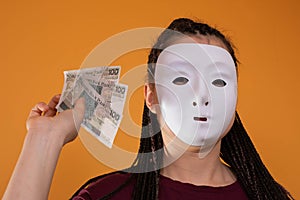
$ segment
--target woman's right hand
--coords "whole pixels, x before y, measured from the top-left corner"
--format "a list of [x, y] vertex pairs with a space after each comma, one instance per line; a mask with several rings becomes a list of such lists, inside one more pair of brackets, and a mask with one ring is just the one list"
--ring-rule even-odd
[[75, 139], [80, 125], [83, 119], [84, 113], [84, 98], [80, 99], [77, 101], [74, 109], [64, 111], [58, 114], [55, 108], [59, 101], [61, 95], [57, 95], [52, 98], [48, 104], [42, 102], [35, 105], [28, 117], [26, 126], [27, 125], [28, 132], [24, 142], [23, 148], [10, 181], [3, 197], [4, 200], [12, 200], [30, 199], [35, 200], [48, 199], [51, 183], [58, 159], [63, 145]]
[[41, 102], [35, 105], [31, 111], [28, 117], [26, 125], [29, 134], [48, 134], [49, 137], [57, 137], [62, 140], [63, 144], [65, 144], [73, 140], [77, 137], [78, 130], [83, 119], [84, 113], [84, 98], [78, 99], [75, 105], [74, 109], [64, 111], [60, 113], [57, 113], [56, 107], [59, 101], [61, 95], [57, 95], [52, 98], [48, 104]]

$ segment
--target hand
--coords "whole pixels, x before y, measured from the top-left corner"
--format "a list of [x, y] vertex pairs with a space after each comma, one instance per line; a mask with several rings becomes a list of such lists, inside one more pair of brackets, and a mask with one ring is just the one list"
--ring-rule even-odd
[[84, 113], [84, 99], [82, 98], [77, 101], [75, 105], [74, 109], [64, 111], [58, 114], [56, 108], [55, 108], [59, 101], [61, 95], [57, 95], [52, 98], [48, 104], [41, 102], [35, 105], [31, 111], [28, 117], [26, 125], [27, 127], [28, 133], [39, 134], [46, 134], [50, 137], [57, 137], [63, 141], [63, 145], [73, 140], [77, 137], [77, 133], [80, 127], [80, 125], [83, 119]]
[[7, 200], [31, 199], [33, 200], [48, 199], [48, 196], [55, 168], [63, 145], [75, 139], [77, 135], [77, 131], [83, 119], [84, 113], [84, 99], [79, 99], [76, 103], [74, 109], [64, 111], [58, 114], [55, 108], [59, 101], [61, 95], [57, 95], [52, 98], [48, 104], [42, 102], [35, 105], [35, 106], [31, 111], [27, 120], [27, 126], [28, 132], [24, 142], [23, 148], [8, 186], [2, 199]]

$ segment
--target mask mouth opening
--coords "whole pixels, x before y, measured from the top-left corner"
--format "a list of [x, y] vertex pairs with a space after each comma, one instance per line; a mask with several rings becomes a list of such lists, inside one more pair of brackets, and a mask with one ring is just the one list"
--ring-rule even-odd
[[206, 122], [207, 120], [207, 118], [205, 117], [195, 117], [193, 118], [195, 121]]

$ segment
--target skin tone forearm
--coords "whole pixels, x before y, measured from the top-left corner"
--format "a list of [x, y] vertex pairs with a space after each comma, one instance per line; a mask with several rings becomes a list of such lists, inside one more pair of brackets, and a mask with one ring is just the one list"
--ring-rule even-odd
[[30, 132], [28, 132], [24, 144], [22, 151], [16, 166], [14, 172], [3, 199], [6, 200], [15, 199], [13, 200], [24, 199], [41, 200], [48, 199], [48, 195], [50, 188], [51, 183], [54, 172], [61, 149], [63, 145], [63, 141], [61, 141], [57, 138], [52, 138], [45, 134], [41, 134]]
[[3, 200], [17, 200], [21, 199], [42, 200], [47, 200], [53, 176], [61, 150], [64, 145], [65, 144], [75, 139], [77, 135], [77, 131], [84, 115], [84, 100], [82, 99], [78, 100], [73, 110], [65, 111], [57, 115], [55, 108], [61, 96], [57, 95], [47, 104], [43, 103], [38, 103], [30, 112], [27, 122], [27, 127], [28, 131], [24, 143], [22, 151], [18, 160], [12, 176], [3, 197]]

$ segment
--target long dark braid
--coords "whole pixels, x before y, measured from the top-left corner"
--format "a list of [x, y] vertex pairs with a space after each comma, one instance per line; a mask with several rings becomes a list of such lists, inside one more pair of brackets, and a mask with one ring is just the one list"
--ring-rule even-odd
[[225, 162], [229, 164], [231, 169], [235, 174], [237, 178], [242, 185], [247, 194], [250, 199], [279, 199], [277, 200], [293, 199], [291, 195], [280, 185], [275, 181], [263, 163], [260, 157], [246, 131], [237, 113], [236, 114], [236, 118], [233, 126], [227, 135], [222, 139], [221, 150], [221, 157]]
[[[275, 181], [266, 168], [241, 122], [237, 112], [236, 117], [232, 128], [222, 140], [221, 147], [221, 158], [229, 165], [231, 170], [236, 176], [247, 195], [249, 199], [258, 200], [267, 200], [278, 199], [282, 200], [289, 199], [293, 199], [291, 195], [280, 185]], [[108, 199], [125, 186], [134, 178], [136, 182], [132, 196], [132, 200], [154, 200], [158, 199], [160, 170], [162, 166], [163, 154], [163, 141], [157, 120], [156, 115], [149, 111], [148, 107], [144, 104], [143, 118], [142, 123], [142, 132], [140, 142], [139, 153], [131, 168], [124, 171], [135, 172], [131, 174], [129, 180], [122, 184], [114, 191], [101, 198], [102, 199]], [[232, 57], [237, 68], [238, 61], [235, 55], [234, 49], [231, 43], [222, 33], [206, 24], [195, 22], [189, 19], [181, 18], [173, 21], [169, 26], [159, 37], [156, 43], [151, 50], [148, 59], [148, 81], [152, 83], [155, 70], [155, 64], [161, 51], [183, 34], [188, 35], [195, 35], [212, 36], [221, 40], [225, 45]]]
[[160, 169], [162, 165], [163, 155], [163, 142], [162, 137], [156, 117], [153, 113], [149, 111], [148, 107], [144, 104], [143, 120], [142, 125], [143, 125], [142, 132], [142, 137], [140, 141], [140, 146], [138, 158], [137, 169], [136, 170], [141, 173], [135, 173], [134, 176], [136, 178], [136, 182], [133, 194], [133, 199], [157, 199], [159, 190], [158, 186], [159, 182], [159, 177]]

